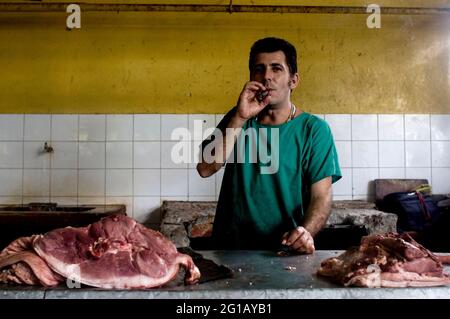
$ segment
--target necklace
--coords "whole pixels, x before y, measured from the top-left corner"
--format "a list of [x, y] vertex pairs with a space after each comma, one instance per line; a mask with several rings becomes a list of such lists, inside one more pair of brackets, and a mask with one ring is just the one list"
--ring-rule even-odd
[[291, 103], [291, 109], [290, 116], [288, 118], [285, 123], [289, 122], [291, 120], [295, 117], [296, 110], [296, 106], [295, 105]]
[[[296, 111], [296, 107], [295, 105], [291, 103], [289, 116], [288, 117], [284, 123], [284, 124], [287, 123], [295, 117]], [[258, 114], [255, 118], [255, 121], [258, 122]]]

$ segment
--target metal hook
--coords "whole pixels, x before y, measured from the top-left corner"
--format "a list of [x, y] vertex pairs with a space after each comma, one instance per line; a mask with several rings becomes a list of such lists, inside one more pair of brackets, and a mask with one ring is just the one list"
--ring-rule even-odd
[[53, 153], [54, 151], [53, 147], [52, 147], [47, 143], [49, 142], [45, 142], [44, 145], [44, 152], [49, 153]]

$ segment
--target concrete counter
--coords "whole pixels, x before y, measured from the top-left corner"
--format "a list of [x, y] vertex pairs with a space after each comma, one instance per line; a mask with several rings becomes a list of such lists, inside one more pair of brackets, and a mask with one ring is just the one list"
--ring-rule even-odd
[[[161, 288], [142, 290], [108, 290], [93, 288], [74, 288], [70, 289], [62, 286], [49, 289], [43, 288], [8, 285], [0, 285], [0, 298], [30, 298], [37, 299], [74, 298], [81, 299], [88, 298], [137, 299], [141, 298], [154, 299], [162, 298], [169, 299], [222, 299], [248, 299], [336, 299], [381, 298], [385, 299], [406, 298], [434, 299], [439, 298], [450, 298], [450, 286], [422, 288], [379, 288], [375, 289], [363, 288], [345, 288], [329, 282], [322, 278], [315, 275], [321, 261], [329, 257], [336, 256], [342, 251], [318, 251], [312, 255], [308, 255], [280, 257], [273, 252], [267, 251], [199, 251], [205, 258], [214, 260], [218, 264], [226, 265], [234, 270], [234, 278], [222, 279], [191, 286], [181, 285], [179, 279]], [[446, 267], [446, 272], [450, 274], [450, 267]]]

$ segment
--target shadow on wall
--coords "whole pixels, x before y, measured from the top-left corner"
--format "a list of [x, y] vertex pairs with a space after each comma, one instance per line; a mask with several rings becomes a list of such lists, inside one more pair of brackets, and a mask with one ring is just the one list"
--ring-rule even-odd
[[[161, 225], [162, 207], [160, 206], [152, 210], [147, 213], [146, 212], [146, 217], [143, 221], [142, 224], [151, 229], [158, 231], [160, 231], [161, 227]], [[138, 222], [140, 218], [136, 218], [136, 215], [135, 218]]]

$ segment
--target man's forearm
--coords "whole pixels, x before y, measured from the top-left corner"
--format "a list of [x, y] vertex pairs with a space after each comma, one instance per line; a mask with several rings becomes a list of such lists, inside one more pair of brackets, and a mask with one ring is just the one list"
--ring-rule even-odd
[[[202, 177], [207, 177], [212, 175], [220, 169], [230, 155], [233, 149], [238, 136], [245, 122], [245, 119], [240, 118], [236, 113], [230, 120], [226, 127], [222, 132], [222, 139], [212, 141], [214, 149], [214, 157], [212, 162], [205, 161], [204, 154], [200, 154], [201, 161], [197, 164], [197, 169], [199, 173]], [[203, 149], [200, 150], [203, 152]]]
[[310, 204], [306, 212], [303, 227], [314, 237], [324, 227], [328, 219], [331, 212], [331, 208], [332, 196], [331, 191], [330, 193], [317, 197], [312, 197]]

